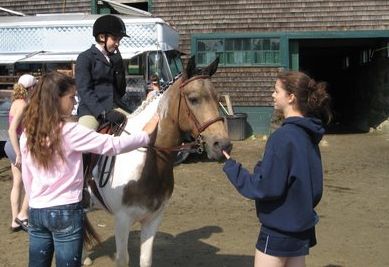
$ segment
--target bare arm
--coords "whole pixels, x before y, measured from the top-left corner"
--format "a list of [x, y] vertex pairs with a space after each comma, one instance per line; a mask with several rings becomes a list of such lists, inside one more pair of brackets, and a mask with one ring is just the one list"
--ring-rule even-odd
[[10, 114], [14, 117], [13, 118], [9, 126], [8, 132], [11, 144], [16, 155], [16, 159], [15, 164], [16, 168], [21, 166], [21, 155], [18, 137], [17, 132], [17, 130], [20, 124], [21, 124], [23, 112], [26, 105], [26, 102], [23, 100], [16, 100], [13, 104], [14, 106], [13, 110], [13, 114]]

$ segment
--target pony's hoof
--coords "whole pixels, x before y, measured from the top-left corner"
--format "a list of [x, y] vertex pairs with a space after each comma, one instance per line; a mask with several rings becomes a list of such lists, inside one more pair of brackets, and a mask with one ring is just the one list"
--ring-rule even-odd
[[93, 264], [93, 261], [88, 257], [86, 257], [83, 262], [84, 267], [85, 266], [89, 266]]

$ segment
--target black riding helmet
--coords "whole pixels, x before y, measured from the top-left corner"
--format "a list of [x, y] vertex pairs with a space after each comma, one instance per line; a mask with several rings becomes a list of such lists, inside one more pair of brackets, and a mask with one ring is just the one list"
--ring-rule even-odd
[[124, 23], [121, 18], [118, 17], [113, 15], [106, 15], [99, 17], [95, 22], [93, 26], [93, 36], [96, 38], [98, 34], [110, 34], [119, 37], [125, 37], [123, 36], [129, 37], [126, 33], [126, 28]]

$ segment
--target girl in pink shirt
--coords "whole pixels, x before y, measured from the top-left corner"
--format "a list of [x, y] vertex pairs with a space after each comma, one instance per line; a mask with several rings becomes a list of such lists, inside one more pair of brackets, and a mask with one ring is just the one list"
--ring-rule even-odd
[[57, 72], [52, 72], [43, 76], [40, 80], [29, 104], [27, 105], [23, 122], [25, 129], [20, 139], [20, 144], [22, 156], [22, 176], [26, 191], [29, 196], [29, 266], [51, 266], [52, 257], [55, 249], [56, 266], [80, 266], [83, 241], [85, 215], [81, 204], [83, 185], [83, 173], [82, 154], [88, 152], [100, 154], [113, 155], [130, 151], [149, 144], [149, 136], [154, 130], [158, 122], [157, 116], [150, 120], [141, 132], [117, 137], [107, 135], [103, 135], [71, 121], [71, 114], [75, 101], [76, 90], [73, 78]]

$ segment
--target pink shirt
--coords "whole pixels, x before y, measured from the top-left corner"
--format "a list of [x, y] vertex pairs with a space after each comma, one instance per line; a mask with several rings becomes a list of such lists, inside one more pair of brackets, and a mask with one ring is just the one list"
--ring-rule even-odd
[[140, 132], [129, 135], [125, 134], [118, 137], [100, 134], [74, 122], [68, 122], [64, 124], [62, 132], [63, 136], [62, 142], [62, 146], [65, 162], [58, 158], [54, 161], [54, 165], [50, 170], [46, 170], [37, 166], [27, 149], [26, 142], [27, 140], [24, 132], [20, 139], [20, 143], [22, 158], [22, 177], [26, 191], [29, 196], [29, 206], [33, 208], [44, 208], [81, 202], [83, 185], [83, 173], [82, 152], [91, 152], [97, 154], [114, 155], [130, 151], [139, 147], [146, 146], [149, 141], [149, 135], [145, 132]]

